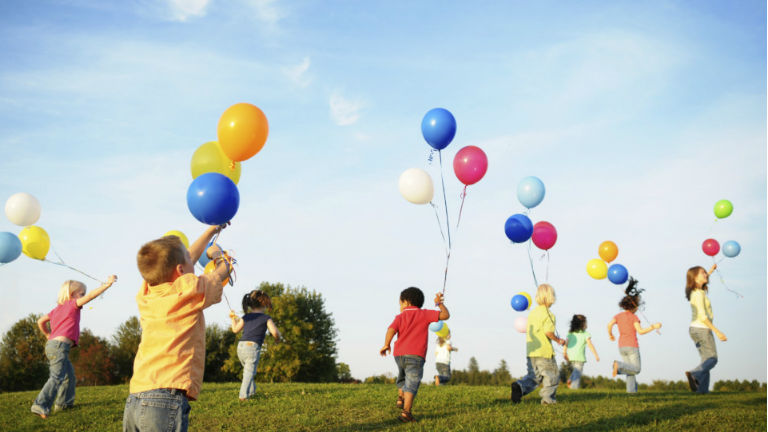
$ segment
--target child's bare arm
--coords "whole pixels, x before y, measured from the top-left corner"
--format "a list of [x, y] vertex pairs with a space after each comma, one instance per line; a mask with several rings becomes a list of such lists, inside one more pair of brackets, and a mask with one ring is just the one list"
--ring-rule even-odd
[[594, 346], [591, 341], [591, 337], [587, 339], [587, 344], [590, 349], [598, 362], [600, 361], [599, 355], [598, 355]]
[[50, 320], [48, 314], [44, 315], [38, 319], [37, 323], [38, 327], [40, 330], [46, 337], [50, 337], [50, 331], [48, 327], [48, 324]]
[[106, 282], [97, 288], [78, 299], [77, 299], [76, 303], [78, 307], [81, 307], [88, 303], [100, 295], [110, 287], [117, 279], [117, 275], [111, 275]]
[[193, 263], [197, 262], [204, 251], [205, 253], [206, 246], [210, 241], [213, 237], [216, 234], [229, 225], [229, 221], [228, 223], [216, 226], [212, 226], [208, 227], [205, 231], [195, 242], [190, 245], [189, 250], [190, 256]]
[[267, 321], [267, 327], [269, 331], [272, 335], [275, 340], [275, 341], [279, 342], [281, 338], [281, 334], [274, 323], [271, 318]]
[[437, 293], [435, 299], [435, 304], [439, 307], [440, 311], [439, 317], [437, 317], [441, 320], [446, 320], [450, 318], [450, 314], [448, 310], [445, 306], [443, 302], [443, 294], [439, 293]]
[[614, 317], [608, 324], [607, 328], [610, 340], [615, 342], [615, 338], [612, 332], [612, 328], [616, 323], [616, 321]]
[[229, 316], [231, 320], [231, 329], [233, 333], [238, 333], [243, 328], [244, 324], [244, 320], [240, 319], [237, 315], [234, 310], [231, 310]]
[[655, 323], [650, 326], [646, 328], [642, 328], [639, 322], [635, 322], [634, 326], [639, 335], [645, 334], [657, 329], [661, 328], [661, 323]]
[[568, 343], [565, 339], [561, 339], [557, 337], [554, 333], [555, 332], [549, 332], [545, 333], [548, 338], [558, 344], [564, 346]]
[[716, 262], [715, 264], [713, 264], [709, 271], [707, 273], [708, 277], [709, 276], [716, 270], [717, 266]]
[[396, 331], [392, 328], [388, 328], [385, 338], [384, 346], [380, 349], [380, 355], [385, 357], [387, 353], [391, 351], [390, 345], [393, 338], [396, 333]]

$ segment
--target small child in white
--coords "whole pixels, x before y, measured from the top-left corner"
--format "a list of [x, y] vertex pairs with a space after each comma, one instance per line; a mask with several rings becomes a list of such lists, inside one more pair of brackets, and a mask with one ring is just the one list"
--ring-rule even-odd
[[591, 334], [586, 331], [587, 325], [586, 316], [577, 314], [572, 317], [569, 334], [567, 336], [567, 348], [565, 351], [565, 360], [569, 362], [572, 367], [572, 373], [567, 382], [568, 387], [572, 389], [579, 389], [584, 364], [586, 361], [585, 351], [587, 345], [599, 363], [599, 357], [591, 341]]
[[436, 368], [438, 373], [435, 377], [435, 385], [438, 386], [442, 384], [446, 384], [451, 378], [451, 373], [450, 364], [452, 351], [458, 351], [458, 348], [454, 347], [450, 342], [450, 333], [445, 338], [437, 336], [437, 345], [435, 350], [436, 360]]

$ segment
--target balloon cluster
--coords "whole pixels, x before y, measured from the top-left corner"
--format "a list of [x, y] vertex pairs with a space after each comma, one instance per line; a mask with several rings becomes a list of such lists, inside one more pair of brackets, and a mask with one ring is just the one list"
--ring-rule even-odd
[[[739, 243], [733, 240], [727, 241], [721, 246], [717, 240], [710, 238], [702, 242], [702, 250], [705, 254], [714, 258], [722, 249], [723, 256], [731, 258], [738, 256], [741, 250]], [[714, 214], [719, 219], [724, 219], [731, 215], [733, 211], [733, 204], [728, 200], [718, 200], [714, 207]]]
[[[532, 303], [530, 295], [526, 292], [523, 291], [518, 293], [513, 296], [510, 303], [512, 308], [516, 311], [521, 312], [529, 309]], [[515, 319], [514, 323], [514, 327], [518, 332], [522, 333], [526, 333], [527, 322], [527, 318], [524, 316], [520, 316]]]
[[593, 278], [598, 280], [607, 278], [613, 283], [617, 285], [625, 284], [629, 277], [628, 271], [625, 266], [617, 263], [609, 266], [608, 264], [615, 260], [618, 255], [618, 246], [612, 241], [605, 241], [600, 244], [598, 251], [600, 258], [591, 259], [587, 264], [587, 273]]
[[434, 322], [429, 325], [429, 330], [435, 333], [437, 337], [446, 338], [450, 335], [450, 330], [448, 326], [445, 322], [441, 320], [441, 321]]
[[[506, 221], [504, 229], [507, 237], [514, 243], [522, 243], [531, 240], [539, 249], [548, 250], [552, 248], [557, 240], [557, 232], [554, 226], [549, 222], [545, 221], [541, 221], [534, 224], [526, 214], [519, 213], [511, 215]], [[522, 179], [518, 186], [517, 195], [519, 202], [529, 210], [537, 206], [543, 201], [545, 194], [545, 187], [542, 181], [538, 177], [531, 176]]]
[[13, 195], [6, 200], [5, 211], [6, 216], [11, 223], [24, 227], [17, 236], [10, 232], [0, 232], [0, 263], [4, 264], [14, 261], [23, 253], [31, 258], [39, 260], [45, 259], [50, 247], [50, 238], [43, 228], [33, 225], [40, 219], [41, 207], [38, 200], [31, 194], [21, 192]]

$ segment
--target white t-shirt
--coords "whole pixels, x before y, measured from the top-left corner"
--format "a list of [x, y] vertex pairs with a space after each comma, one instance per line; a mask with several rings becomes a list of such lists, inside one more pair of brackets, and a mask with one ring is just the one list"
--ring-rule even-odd
[[450, 364], [451, 351], [451, 347], [450, 343], [446, 342], [441, 346], [437, 345], [435, 351], [436, 359], [436, 363]]

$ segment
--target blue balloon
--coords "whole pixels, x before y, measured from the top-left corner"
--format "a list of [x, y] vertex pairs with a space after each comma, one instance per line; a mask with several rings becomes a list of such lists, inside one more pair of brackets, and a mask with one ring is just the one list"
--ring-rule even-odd
[[187, 203], [190, 211], [196, 219], [203, 223], [211, 225], [219, 225], [230, 221], [238, 211], [240, 197], [236, 185], [227, 177], [218, 173], [206, 173], [197, 177], [191, 184], [187, 193]]
[[738, 242], [732, 240], [725, 242], [722, 246], [721, 250], [724, 256], [732, 258], [740, 254], [741, 248]]
[[525, 311], [528, 307], [528, 299], [524, 296], [520, 294], [517, 294], [512, 297], [511, 302], [511, 307], [516, 311]]
[[443, 321], [436, 321], [438, 322], [434, 322], [429, 325], [429, 330], [433, 332], [438, 332], [442, 329], [444, 325]]
[[613, 264], [608, 268], [607, 275], [608, 279], [613, 283], [619, 285], [625, 283], [629, 277], [627, 269], [623, 265], [619, 264]]
[[520, 214], [514, 214], [507, 219], [504, 227], [506, 236], [514, 243], [521, 243], [527, 241], [531, 236], [533, 232], [533, 225], [530, 219], [526, 215]]
[[[213, 241], [212, 241], [207, 244], [206, 248], [201, 255], [198, 261], [198, 263], [204, 267], [211, 261], [208, 257], [206, 252], [209, 247], [213, 245]], [[221, 245], [215, 244], [221, 248]]]
[[13, 261], [19, 257], [22, 251], [22, 245], [19, 239], [15, 234], [8, 232], [0, 232], [0, 263], [8, 263]]
[[518, 199], [522, 205], [529, 209], [537, 206], [543, 201], [545, 194], [545, 187], [543, 182], [538, 178], [534, 176], [529, 176], [522, 179], [518, 186], [517, 193]]
[[448, 110], [441, 108], [434, 108], [426, 113], [422, 121], [421, 127], [424, 138], [430, 146], [437, 150], [441, 150], [449, 145], [456, 133], [456, 122], [454, 117]]

